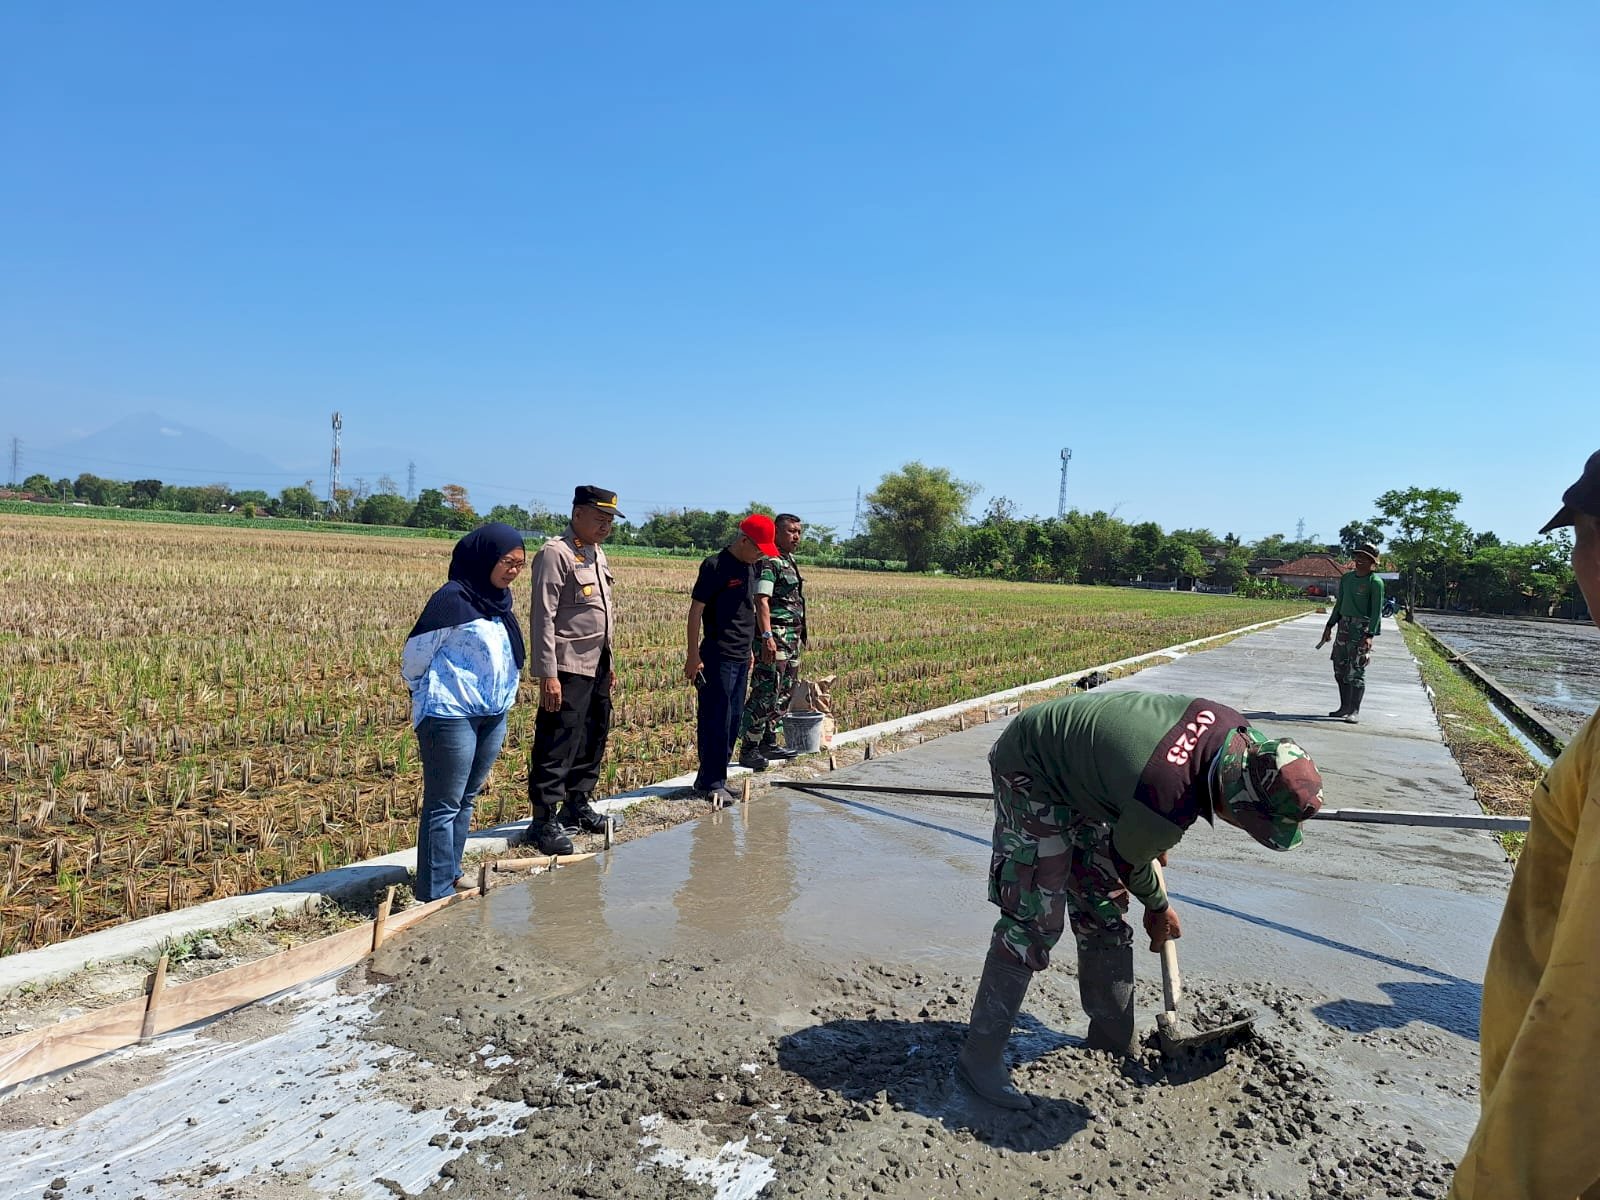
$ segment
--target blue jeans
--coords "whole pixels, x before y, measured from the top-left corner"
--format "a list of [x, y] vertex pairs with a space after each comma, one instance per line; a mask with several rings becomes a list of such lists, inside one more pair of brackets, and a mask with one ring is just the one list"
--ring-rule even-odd
[[461, 862], [474, 811], [474, 804], [500, 751], [506, 732], [506, 713], [490, 716], [463, 718], [425, 717], [416, 727], [423, 776], [424, 798], [419, 820], [415, 893], [419, 901], [429, 901], [450, 894], [461, 869]]
[[699, 688], [697, 716], [697, 743], [699, 766], [694, 785], [697, 790], [710, 791], [726, 785], [728, 764], [742, 723], [749, 672], [749, 659], [726, 660], [710, 657], [703, 657], [704, 685]]

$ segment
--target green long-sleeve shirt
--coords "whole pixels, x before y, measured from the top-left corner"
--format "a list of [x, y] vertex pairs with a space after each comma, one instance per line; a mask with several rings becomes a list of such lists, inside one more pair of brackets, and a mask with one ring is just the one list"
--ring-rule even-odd
[[1033, 799], [1077, 812], [1110, 826], [1114, 864], [1131, 893], [1152, 909], [1167, 908], [1167, 898], [1150, 863], [1175, 845], [1199, 816], [1210, 816], [1209, 768], [1233, 732], [1247, 723], [1235, 709], [1203, 698], [1128, 691], [1098, 691], [1054, 700], [1023, 710], [998, 739], [989, 760], [997, 774], [1020, 773], [1029, 777]]
[[1381, 621], [1385, 591], [1383, 581], [1374, 573], [1363, 577], [1353, 570], [1341, 576], [1337, 599], [1329, 622], [1330, 626], [1345, 617], [1363, 618], [1367, 620], [1370, 635], [1375, 637], [1381, 633]]

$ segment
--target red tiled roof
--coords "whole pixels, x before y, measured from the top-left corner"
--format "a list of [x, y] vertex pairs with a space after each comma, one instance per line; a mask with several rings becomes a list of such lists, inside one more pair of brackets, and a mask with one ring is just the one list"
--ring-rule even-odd
[[1337, 579], [1353, 568], [1352, 564], [1342, 563], [1332, 555], [1322, 554], [1303, 556], [1281, 566], [1267, 569], [1261, 574], [1284, 576]]

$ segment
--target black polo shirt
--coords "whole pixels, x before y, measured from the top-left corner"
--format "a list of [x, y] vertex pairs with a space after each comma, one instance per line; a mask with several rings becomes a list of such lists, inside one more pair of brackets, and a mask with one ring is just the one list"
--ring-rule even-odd
[[754, 592], [758, 564], [745, 564], [725, 548], [716, 555], [703, 560], [691, 595], [693, 600], [704, 604], [703, 636], [699, 651], [702, 659], [710, 657], [734, 660], [749, 657], [757, 628], [754, 607]]

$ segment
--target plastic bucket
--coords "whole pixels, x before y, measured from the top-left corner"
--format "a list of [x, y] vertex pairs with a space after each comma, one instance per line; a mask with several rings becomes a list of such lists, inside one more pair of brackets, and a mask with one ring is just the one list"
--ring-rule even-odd
[[824, 714], [820, 712], [792, 712], [784, 715], [783, 719], [785, 748], [800, 753], [820, 752]]

